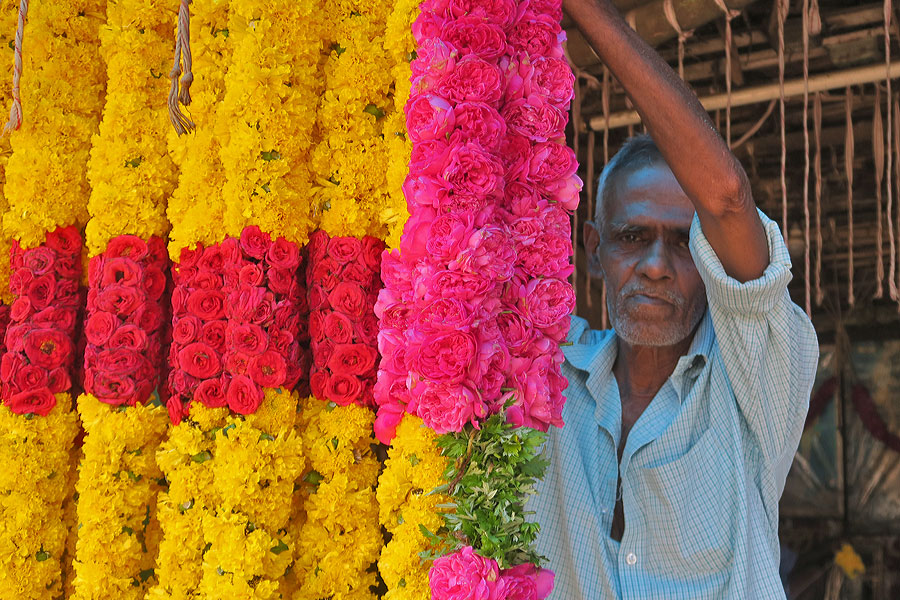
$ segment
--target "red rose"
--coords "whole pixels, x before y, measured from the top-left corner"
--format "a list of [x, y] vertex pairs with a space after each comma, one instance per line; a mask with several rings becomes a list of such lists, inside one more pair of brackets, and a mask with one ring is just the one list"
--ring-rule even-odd
[[132, 375], [143, 367], [147, 359], [138, 352], [122, 348], [103, 350], [97, 355], [96, 364], [96, 371], [106, 374]]
[[311, 312], [309, 316], [309, 329], [312, 339], [317, 342], [321, 341], [325, 338], [324, 325], [326, 311], [317, 310]]
[[363, 344], [336, 344], [326, 366], [335, 374], [341, 374], [363, 376], [374, 374], [375, 363], [377, 355], [373, 347]]
[[226, 371], [234, 375], [246, 375], [249, 369], [249, 364], [252, 357], [241, 352], [233, 351], [229, 351], [226, 356], [225, 361], [225, 367]]
[[249, 324], [230, 324], [227, 329], [226, 342], [228, 347], [251, 356], [262, 354], [267, 349], [268, 343], [266, 333], [262, 328], [257, 325]]
[[88, 391], [96, 396], [98, 400], [108, 404], [116, 406], [121, 405], [132, 405], [136, 404], [137, 400], [136, 396], [138, 391], [133, 376], [129, 374], [110, 374], [99, 372], [93, 374], [92, 386]]
[[326, 255], [329, 238], [328, 234], [323, 230], [317, 230], [310, 235], [307, 247], [309, 254], [309, 258], [311, 262], [316, 262], [323, 259]]
[[260, 325], [268, 325], [272, 320], [274, 316], [274, 295], [270, 292], [266, 292], [261, 303], [260, 303], [250, 315], [250, 322]]
[[226, 331], [227, 321], [223, 320], [215, 320], [203, 324], [201, 336], [201, 340], [220, 353], [224, 352], [226, 347]]
[[346, 406], [352, 403], [359, 397], [362, 390], [362, 385], [358, 378], [354, 376], [337, 373], [333, 373], [328, 382], [325, 392], [325, 398], [341, 406]]
[[345, 264], [354, 260], [359, 256], [362, 251], [362, 245], [359, 239], [352, 237], [333, 237], [328, 241], [327, 251], [328, 255], [340, 264]]
[[363, 250], [362, 251], [362, 258], [367, 267], [379, 274], [382, 260], [382, 254], [385, 249], [385, 243], [379, 239], [371, 236], [365, 236], [362, 241]]
[[248, 374], [255, 383], [264, 388], [276, 388], [284, 383], [286, 372], [286, 364], [284, 359], [279, 353], [272, 350], [269, 350], [253, 358], [249, 363]]
[[23, 296], [16, 299], [11, 306], [10, 311], [10, 318], [15, 322], [22, 322], [31, 316], [34, 312], [31, 302], [27, 296]]
[[148, 264], [165, 271], [169, 263], [169, 256], [165, 241], [161, 238], [157, 236], [153, 236], [147, 241], [148, 253]]
[[224, 270], [227, 260], [226, 254], [222, 250], [221, 246], [211, 246], [204, 249], [197, 263], [198, 269], [202, 272], [207, 271], [215, 273], [220, 273]]
[[295, 303], [288, 301], [281, 301], [276, 305], [273, 315], [274, 326], [283, 329], [287, 329], [291, 331], [297, 331], [300, 326], [300, 314]]
[[130, 287], [137, 286], [141, 281], [141, 266], [136, 262], [128, 258], [119, 257], [105, 260], [102, 266], [102, 270], [100, 282], [100, 287], [104, 288], [116, 284]]
[[345, 314], [334, 312], [328, 312], [325, 316], [322, 326], [324, 335], [335, 344], [346, 344], [352, 341], [353, 333], [353, 322]]
[[139, 237], [132, 235], [120, 235], [109, 241], [104, 255], [108, 258], [124, 257], [133, 261], [139, 261], [148, 255], [149, 250], [146, 242]]
[[323, 308], [328, 308], [328, 291], [319, 285], [312, 285], [308, 293], [308, 305], [310, 310], [315, 310]]
[[263, 283], [265, 275], [264, 271], [258, 264], [252, 263], [247, 263], [241, 267], [238, 278], [239, 284], [250, 286], [261, 286]]
[[32, 307], [37, 310], [41, 310], [47, 307], [53, 301], [56, 291], [57, 282], [53, 274], [44, 274], [31, 281], [28, 285], [26, 294], [31, 303]]
[[194, 315], [205, 321], [209, 321], [223, 318], [225, 314], [225, 296], [221, 291], [213, 290], [195, 290], [187, 296], [186, 307], [189, 313]]
[[331, 256], [327, 256], [321, 260], [313, 263], [312, 276], [311, 283], [317, 284], [329, 291], [340, 281], [341, 269], [341, 263]]
[[119, 315], [131, 315], [144, 301], [143, 295], [137, 288], [115, 284], [107, 287], [100, 292], [97, 297], [97, 309], [109, 312]]
[[57, 308], [49, 307], [33, 315], [32, 320], [32, 325], [38, 328], [53, 328], [68, 332], [74, 331], [77, 318], [77, 311], [72, 308]]
[[31, 363], [47, 369], [52, 369], [63, 365], [70, 359], [73, 350], [71, 340], [64, 332], [52, 329], [34, 329], [24, 335], [24, 350]]
[[127, 324], [118, 328], [111, 336], [108, 343], [108, 348], [122, 348], [141, 352], [147, 349], [148, 345], [148, 336], [143, 330], [132, 324]]
[[320, 342], [313, 342], [311, 346], [314, 364], [318, 367], [323, 368], [326, 366], [334, 350], [334, 344], [327, 339]]
[[313, 396], [319, 399], [326, 399], [326, 392], [330, 378], [329, 374], [325, 371], [321, 370], [315, 370], [310, 377], [310, 386]]
[[253, 225], [244, 228], [240, 236], [240, 247], [244, 254], [250, 257], [260, 260], [264, 259], [272, 243], [269, 235], [262, 232], [258, 226]]
[[186, 345], [179, 353], [179, 365], [182, 370], [191, 375], [200, 379], [208, 379], [217, 375], [221, 372], [221, 363], [217, 352], [208, 345], [201, 342], [196, 342]]
[[170, 374], [170, 379], [169, 383], [171, 392], [184, 396], [188, 396], [199, 386], [199, 380], [180, 369], [173, 369]]
[[240, 239], [232, 237], [228, 237], [218, 245], [224, 257], [226, 266], [236, 266], [241, 264], [244, 259], [241, 250]]
[[186, 247], [182, 248], [179, 257], [178, 263], [174, 265], [176, 273], [182, 269], [190, 269], [197, 266], [199, 260], [203, 253], [203, 247], [198, 243], [194, 249]]
[[352, 262], [345, 266], [341, 274], [341, 280], [347, 282], [356, 283], [365, 288], [373, 287], [373, 280], [376, 276], [376, 272], [373, 271], [367, 266], [361, 262]]
[[262, 390], [252, 382], [250, 378], [244, 375], [237, 375], [230, 381], [226, 394], [226, 398], [229, 408], [236, 413], [246, 415], [252, 414], [257, 410], [263, 399], [264, 395]]
[[22, 296], [27, 290], [29, 285], [34, 279], [34, 273], [28, 269], [24, 268], [20, 268], [13, 271], [9, 280], [9, 288], [11, 293], [18, 296]]
[[289, 270], [296, 270], [300, 264], [300, 254], [297, 245], [282, 238], [278, 238], [271, 246], [267, 252], [266, 257], [266, 262], [273, 268]]
[[47, 370], [41, 367], [33, 365], [24, 365], [14, 373], [12, 381], [18, 390], [28, 390], [46, 387], [48, 379], [47, 374]]
[[45, 246], [40, 246], [26, 250], [23, 256], [23, 264], [25, 268], [31, 271], [34, 275], [39, 276], [47, 273], [53, 270], [56, 260], [56, 253], [51, 249]]
[[181, 402], [180, 398], [176, 396], [172, 396], [167, 400], [166, 405], [168, 414], [173, 425], [178, 425], [186, 414], [188, 410], [186, 406]]
[[56, 397], [45, 387], [36, 389], [23, 391], [14, 395], [6, 401], [6, 405], [13, 413], [22, 415], [27, 414], [36, 414], [42, 416], [47, 416], [56, 404]]
[[20, 354], [16, 352], [6, 352], [0, 360], [0, 379], [4, 382], [11, 382], [16, 373], [27, 364]]
[[119, 325], [119, 320], [114, 314], [103, 311], [97, 311], [90, 315], [85, 323], [84, 330], [85, 336], [90, 344], [101, 347], [105, 345]]
[[156, 302], [147, 302], [142, 304], [127, 318], [127, 322], [135, 325], [147, 332], [153, 332], [159, 329], [163, 322], [163, 312], [161, 307]]
[[77, 256], [81, 253], [82, 238], [77, 228], [73, 226], [58, 228], [54, 231], [47, 234], [46, 239], [46, 245], [53, 250], [59, 255], [72, 256]]
[[[223, 286], [224, 282], [223, 276], [216, 272], [208, 271], [200, 271], [192, 277], [189, 287], [201, 290], [221, 290]], [[226, 274], [232, 273], [232, 270], [227, 269]], [[237, 277], [235, 274], [235, 285], [237, 281]]]
[[374, 347], [375, 346], [379, 329], [378, 320], [373, 314], [365, 316], [362, 320], [357, 322], [354, 326], [355, 333], [358, 341]]
[[289, 295], [299, 284], [296, 270], [284, 269], [270, 267], [267, 272], [269, 289], [276, 294]]
[[340, 282], [329, 294], [328, 299], [333, 309], [344, 313], [351, 317], [361, 318], [368, 310], [373, 310], [367, 304], [366, 294], [360, 286], [352, 283], [344, 282]]
[[[172, 312], [173, 316], [181, 316], [187, 314], [187, 299], [190, 293], [186, 287], [181, 285], [176, 286], [172, 292], [170, 302], [171, 302]], [[91, 291], [94, 290], [89, 290], [89, 298]]]
[[155, 266], [148, 266], [145, 270], [143, 276], [142, 287], [149, 300], [155, 302], [159, 300], [165, 291], [167, 283], [165, 275], [161, 269]]
[[47, 378], [47, 386], [51, 393], [61, 393], [69, 390], [72, 386], [71, 380], [68, 373], [65, 369], [60, 367], [49, 371]]
[[269, 339], [269, 348], [278, 352], [284, 356], [288, 355], [291, 347], [296, 345], [294, 343], [295, 338], [293, 334], [288, 331], [283, 329], [273, 328], [268, 331]]
[[214, 379], [207, 379], [203, 381], [198, 385], [194, 395], [195, 399], [199, 401], [208, 408], [218, 408], [227, 406], [226, 393], [226, 382], [219, 378]]
[[24, 352], [24, 335], [34, 329], [28, 324], [20, 324], [16, 325], [10, 325], [7, 329], [4, 342], [6, 347], [6, 352]]
[[81, 306], [82, 298], [78, 281], [67, 279], [57, 280], [56, 287], [56, 292], [52, 303], [58, 308], [67, 307], [75, 308]]
[[197, 340], [199, 338], [202, 326], [203, 325], [199, 318], [190, 315], [183, 317], [177, 317], [173, 320], [172, 335], [172, 340], [178, 344], [185, 345]]
[[68, 279], [77, 279], [80, 277], [82, 270], [82, 265], [79, 259], [75, 257], [65, 256], [58, 256], [55, 265], [55, 272], [59, 278]]

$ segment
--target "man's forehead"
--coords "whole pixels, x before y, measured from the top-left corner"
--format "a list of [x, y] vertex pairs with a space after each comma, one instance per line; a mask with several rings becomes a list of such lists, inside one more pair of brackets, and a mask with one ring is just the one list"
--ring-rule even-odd
[[688, 230], [694, 215], [694, 207], [666, 165], [662, 164], [642, 168], [626, 174], [616, 182], [616, 188], [605, 211], [607, 223], [614, 228], [626, 226], [646, 228], [661, 228], [679, 230]]

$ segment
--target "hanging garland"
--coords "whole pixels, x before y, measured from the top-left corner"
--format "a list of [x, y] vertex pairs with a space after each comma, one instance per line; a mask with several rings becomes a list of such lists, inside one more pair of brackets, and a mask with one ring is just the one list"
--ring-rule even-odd
[[[8, 49], [8, 54], [3, 53], [2, 64], [7, 66], [0, 77], [0, 106], [6, 107], [10, 104], [12, 96], [12, 75], [6, 71], [11, 70], [14, 60], [15, 47], [14, 43], [19, 4], [19, 0], [1, 0], [0, 5], [0, 48]], [[0, 338], [4, 336], [9, 317], [9, 307], [14, 299], [9, 290], [10, 265], [7, 259], [14, 237], [0, 227], [0, 303]], [[5, 171], [11, 151], [10, 136], [6, 135], [0, 137], [0, 216], [8, 211], [8, 204], [4, 191], [6, 180]], [[4, 350], [1, 338], [0, 340], [0, 351]]]

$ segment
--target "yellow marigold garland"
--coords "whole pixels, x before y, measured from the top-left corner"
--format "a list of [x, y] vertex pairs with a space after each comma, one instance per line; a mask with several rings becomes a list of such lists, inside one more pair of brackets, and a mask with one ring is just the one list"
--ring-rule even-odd
[[428, 574], [430, 563], [422, 563], [418, 554], [431, 548], [429, 542], [421, 532], [420, 525], [434, 532], [444, 523], [436, 506], [450, 501], [447, 496], [429, 493], [443, 483], [443, 474], [447, 463], [436, 444], [436, 434], [422, 423], [420, 418], [407, 414], [399, 425], [385, 464], [385, 468], [379, 479], [377, 493], [381, 523], [393, 536], [382, 552], [379, 561], [379, 570], [388, 588], [385, 598], [393, 600], [423, 600], [430, 597]]
[[155, 452], [166, 433], [168, 418], [165, 408], [159, 405], [145, 405], [110, 407], [90, 395], [84, 395], [79, 399], [78, 408], [86, 433], [78, 485], [79, 534], [77, 548], [75, 599], [144, 598], [147, 581], [153, 576], [158, 542], [158, 524], [155, 517], [155, 499], [160, 487], [161, 472], [155, 461]]
[[172, 128], [169, 137], [170, 154], [181, 169], [177, 188], [168, 203], [167, 215], [172, 227], [169, 236], [169, 249], [171, 260], [178, 262], [182, 248], [193, 248], [198, 243], [207, 246], [221, 242], [225, 234], [223, 222], [225, 214], [225, 203], [222, 195], [225, 182], [225, 174], [219, 155], [220, 147], [227, 142], [228, 127], [219, 124], [221, 102], [225, 92], [225, 75], [232, 57], [233, 41], [228, 22], [229, 2], [221, 0], [194, 0], [191, 6], [191, 44], [194, 80], [190, 90], [192, 101], [189, 108], [197, 129], [190, 135], [177, 136]]
[[385, 176], [388, 166], [388, 132], [385, 128], [387, 117], [397, 112], [390, 96], [393, 82], [391, 57], [384, 47], [387, 20], [393, 5], [388, 1], [369, 2], [362, 0], [325, 0], [325, 12], [329, 20], [324, 41], [328, 55], [324, 67], [326, 89], [318, 107], [317, 124], [319, 142], [313, 154], [312, 168], [317, 180], [318, 203], [321, 209], [321, 227], [332, 236], [385, 237], [387, 225], [394, 224], [402, 218], [393, 208]]
[[108, 0], [108, 24], [101, 32], [101, 51], [109, 74], [108, 91], [99, 136], [94, 142], [89, 163], [89, 177], [92, 189], [88, 208], [92, 217], [86, 228], [87, 243], [91, 257], [105, 251], [109, 239], [129, 233], [147, 241], [153, 236], [164, 237], [169, 228], [166, 216], [166, 202], [175, 187], [177, 172], [167, 150], [166, 138], [169, 127], [164, 99], [167, 95], [175, 4], [167, 6], [155, 0]]
[[223, 124], [228, 127], [227, 142], [222, 145], [220, 154], [226, 177], [223, 195], [226, 204], [225, 223], [228, 234], [237, 237], [246, 226], [255, 225], [274, 239], [281, 237], [303, 246], [315, 224], [310, 191], [309, 154], [315, 117], [315, 106], [321, 86], [318, 70], [322, 9], [321, 0], [232, 0], [229, 13], [229, 37], [234, 39], [233, 59], [225, 79], [226, 91], [222, 106]]
[[299, 589], [293, 596], [293, 600], [315, 600], [320, 598], [353, 599], [377, 597], [370, 587], [376, 585], [376, 578], [369, 566], [377, 560], [382, 544], [374, 487], [380, 465], [372, 451], [374, 414], [370, 409], [354, 405], [342, 407], [310, 398], [303, 402], [300, 420], [305, 452], [309, 463], [299, 493], [303, 499], [305, 522], [299, 527], [295, 562], [292, 570], [298, 581]]
[[61, 561], [66, 545], [66, 529], [64, 525], [62, 506], [68, 492], [70, 460], [70, 449], [78, 431], [77, 417], [71, 409], [69, 394], [57, 394], [57, 404], [47, 416], [29, 418], [12, 413], [6, 406], [0, 406], [0, 460], [4, 466], [0, 471], [0, 598], [31, 600], [56, 598], [62, 594]]

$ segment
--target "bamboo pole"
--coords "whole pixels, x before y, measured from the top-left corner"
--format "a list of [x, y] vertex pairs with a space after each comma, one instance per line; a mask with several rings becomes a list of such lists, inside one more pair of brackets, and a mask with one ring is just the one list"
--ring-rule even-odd
[[[885, 80], [885, 64], [869, 66], [845, 70], [814, 76], [809, 79], [809, 93], [821, 92]], [[738, 107], [768, 101], [778, 98], [780, 93], [778, 82], [736, 91], [732, 93], [732, 107]], [[588, 127], [596, 131], [603, 131], [608, 126], [611, 130], [641, 123], [640, 115], [635, 111], [622, 111], [609, 116], [608, 122], [604, 116], [595, 115], [588, 119]], [[716, 94], [699, 99], [706, 110], [711, 112], [725, 107], [727, 103], [727, 94]], [[785, 81], [785, 95], [789, 97], [804, 94], [805, 83], [802, 78]], [[900, 77], [900, 61], [890, 64], [888, 71], [892, 79]]]

